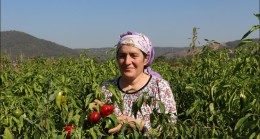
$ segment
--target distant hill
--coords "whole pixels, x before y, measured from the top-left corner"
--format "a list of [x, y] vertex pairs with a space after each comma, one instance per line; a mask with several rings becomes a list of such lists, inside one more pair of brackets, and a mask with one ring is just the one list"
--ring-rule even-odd
[[78, 52], [77, 52], [70, 48], [65, 47], [54, 42], [49, 41], [37, 38], [31, 35], [27, 34], [23, 32], [15, 31], [3, 31], [5, 32], [1, 32], [1, 51], [2, 55], [3, 53], [8, 55], [12, 57], [12, 58], [19, 57], [21, 54], [26, 57], [30, 57], [47, 56], [45, 57], [60, 56], [62, 55], [67, 56], [73, 56], [78, 55]]
[[[183, 48], [175, 47], [154, 47], [155, 51], [155, 58], [161, 56], [162, 56], [168, 53], [177, 53], [181, 51], [187, 51], [188, 49], [188, 47], [181, 47]], [[87, 49], [74, 49], [78, 51], [76, 52], [80, 52], [87, 51], [90, 56], [99, 56], [105, 54], [107, 52], [111, 52], [116, 49], [114, 48], [91, 48]]]
[[[116, 49], [112, 47], [103, 48], [99, 48], [77, 49], [73, 49], [57, 44], [57, 43], [46, 40], [38, 38], [26, 33], [18, 31], [4, 31], [2, 32], [1, 33], [1, 54], [5, 54], [9, 56], [11, 56], [11, 58], [19, 58], [21, 54], [22, 56], [28, 58], [42, 56], [48, 57], [69, 56], [79, 56], [79, 54], [85, 51], [86, 51], [87, 55], [90, 56], [102, 56], [106, 54], [107, 52], [112, 53], [112, 51]], [[184, 57], [188, 55], [187, 51], [190, 47], [155, 47], [155, 58], [162, 56], [169, 58], [180, 58]], [[233, 41], [211, 46], [215, 49], [232, 48], [234, 49], [240, 41], [236, 40], [237, 41]], [[255, 39], [255, 40], [259, 42], [259, 39]]]
[[[234, 41], [230, 41], [222, 43], [219, 43], [213, 44], [210, 46], [212, 49], [219, 50], [227, 48], [230, 49], [234, 49], [232, 50], [236, 49], [236, 48], [241, 41], [242, 40], [236, 40]], [[189, 48], [187, 47], [183, 49], [181, 51], [181, 49], [178, 51], [172, 52], [168, 51], [170, 52], [164, 54], [163, 57], [170, 58], [181, 58], [189, 56], [191, 56], [191, 53], [188, 53]], [[256, 42], [260, 43], [260, 39], [258, 38], [253, 39], [254, 42]]]
[[[14, 58], [20, 57], [20, 55], [24, 55], [23, 56], [28, 58], [42, 56], [48, 57], [67, 56], [79, 56], [79, 54], [85, 51], [86, 51], [88, 56], [100, 56], [105, 55], [107, 52], [111, 52], [116, 49], [112, 47], [103, 48], [99, 48], [77, 49], [73, 49], [57, 44], [57, 43], [46, 40], [38, 38], [26, 33], [18, 31], [5, 31], [1, 32], [1, 54], [5, 54]], [[167, 47], [155, 47], [155, 57], [161, 56], [166, 54], [167, 53], [171, 52], [172, 53], [178, 53], [178, 51], [184, 50], [188, 48]]]

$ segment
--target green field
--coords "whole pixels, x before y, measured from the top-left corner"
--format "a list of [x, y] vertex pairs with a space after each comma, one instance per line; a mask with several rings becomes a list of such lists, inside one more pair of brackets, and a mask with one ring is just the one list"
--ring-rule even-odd
[[[234, 50], [225, 49], [221, 50], [214, 50], [209, 47], [213, 42], [209, 41], [206, 45], [197, 50], [195, 56], [181, 59], [175, 59], [173, 63], [166, 59], [157, 60], [152, 66], [153, 70], [159, 72], [164, 78], [170, 82], [177, 105], [178, 115], [178, 121], [176, 125], [171, 125], [166, 122], [161, 125], [161, 130], [151, 129], [151, 137], [174, 138], [249, 138], [260, 139], [260, 63], [260, 47], [259, 43], [245, 38], [253, 31], [259, 29], [259, 25], [252, 27], [242, 38], [242, 43]], [[67, 133], [63, 130], [67, 125], [71, 125], [75, 128], [71, 132], [71, 138], [95, 138], [102, 135], [112, 138], [117, 135], [107, 135], [100, 125], [89, 124], [86, 119], [86, 116], [89, 112], [89, 106], [93, 99], [102, 97], [99, 87], [103, 81], [117, 77], [119, 73], [115, 59], [108, 60], [103, 62], [98, 62], [98, 57], [88, 57], [87, 53], [82, 53], [79, 58], [63, 57], [55, 58], [49, 58], [41, 57], [13, 62], [4, 56], [1, 57], [0, 88], [0, 138], [13, 139], [27, 139], [65, 138]], [[142, 138], [142, 134], [132, 129], [127, 133], [118, 134], [121, 138]], [[167, 116], [163, 116], [160, 120], [156, 119], [152, 122], [156, 125]], [[105, 122], [106, 126], [111, 126], [116, 118], [112, 117], [110, 123]], [[58, 92], [62, 92], [63, 99], [57, 99]]]

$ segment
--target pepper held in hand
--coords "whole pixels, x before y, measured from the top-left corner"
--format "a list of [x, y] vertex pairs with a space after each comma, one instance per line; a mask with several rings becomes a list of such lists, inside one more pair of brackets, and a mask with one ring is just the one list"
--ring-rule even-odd
[[97, 111], [93, 111], [88, 117], [88, 120], [93, 123], [97, 123], [100, 119], [101, 118], [99, 113]]
[[111, 105], [106, 104], [102, 106], [100, 112], [101, 117], [103, 117], [103, 118], [109, 115], [114, 113], [114, 107]]

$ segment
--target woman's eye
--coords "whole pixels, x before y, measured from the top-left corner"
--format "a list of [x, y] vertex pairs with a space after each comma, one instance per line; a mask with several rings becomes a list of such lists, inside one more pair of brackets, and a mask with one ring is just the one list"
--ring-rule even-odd
[[135, 54], [131, 56], [134, 58], [137, 58], [139, 56]]
[[119, 58], [124, 58], [126, 56], [124, 55], [118, 55]]

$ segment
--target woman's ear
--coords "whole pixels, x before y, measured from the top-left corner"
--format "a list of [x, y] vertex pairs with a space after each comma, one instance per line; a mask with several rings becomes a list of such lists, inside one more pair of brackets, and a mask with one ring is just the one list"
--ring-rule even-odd
[[144, 65], [145, 63], [144, 67], [145, 66], [149, 63], [150, 55], [146, 55], [144, 58]]

